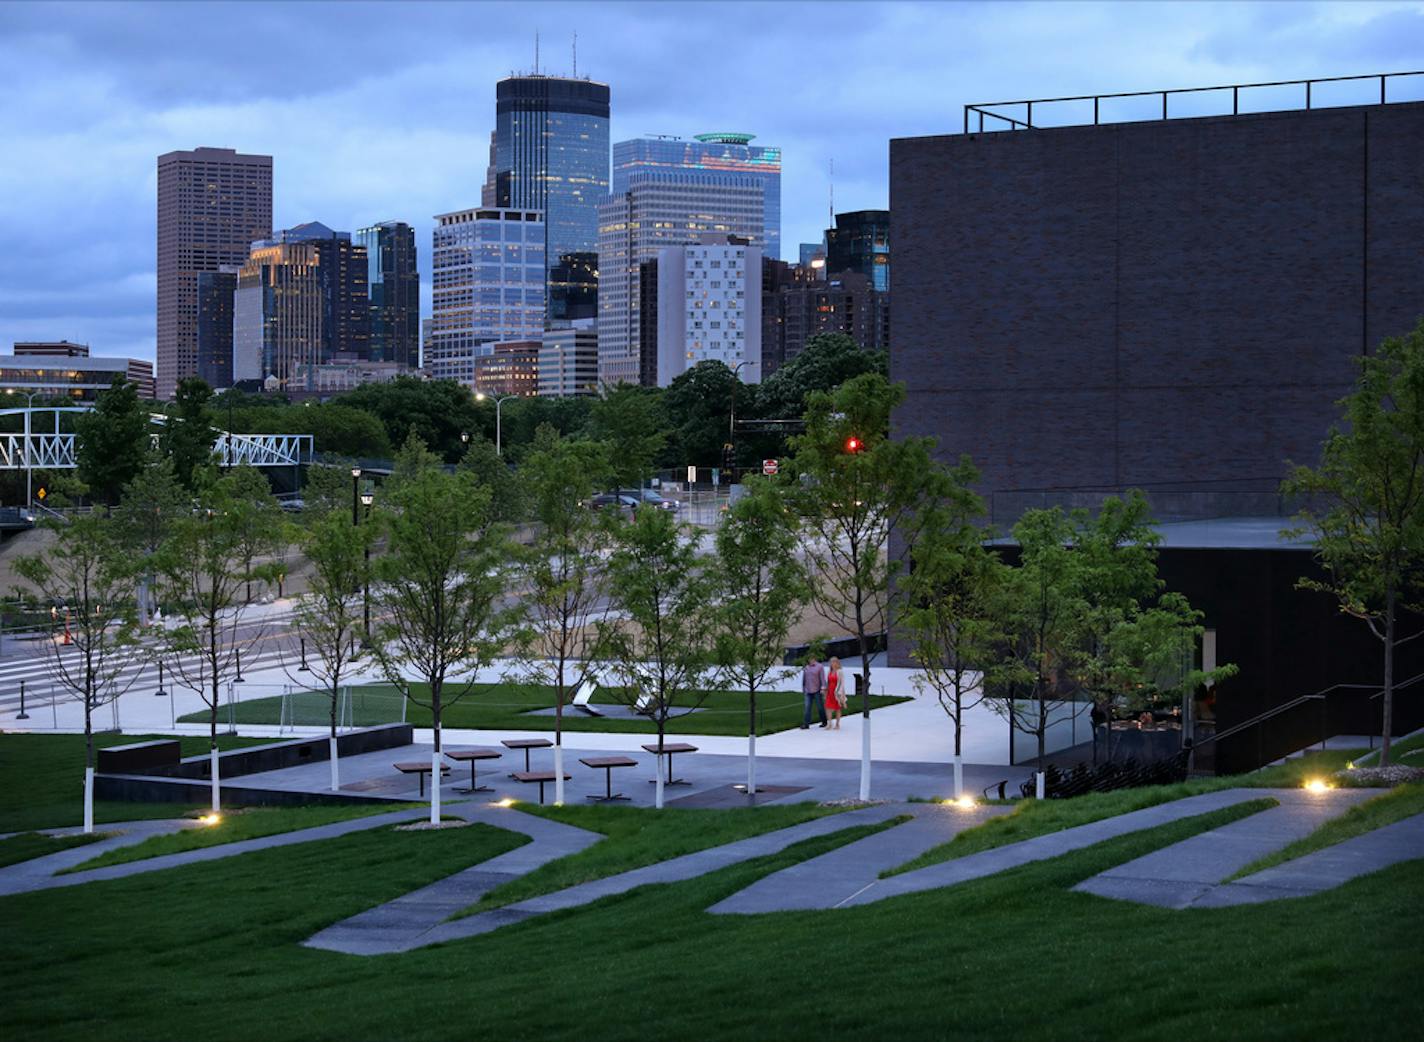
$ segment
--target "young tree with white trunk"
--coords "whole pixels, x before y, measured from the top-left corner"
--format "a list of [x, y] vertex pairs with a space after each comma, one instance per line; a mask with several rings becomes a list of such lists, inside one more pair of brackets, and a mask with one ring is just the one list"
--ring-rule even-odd
[[85, 762], [83, 827], [86, 834], [94, 831], [93, 793], [95, 761], [93, 713], [121, 697], [141, 676], [145, 652], [139, 642], [134, 596], [135, 582], [131, 559], [110, 521], [91, 514], [54, 527], [55, 542], [40, 554], [17, 559], [14, 571], [32, 586], [40, 599], [65, 610], [66, 645], [57, 632], [45, 645], [45, 657], [55, 684], [84, 706]]
[[374, 568], [373, 598], [381, 616], [370, 648], [388, 682], [412, 702], [430, 709], [434, 736], [431, 763], [431, 823], [440, 821], [441, 728], [443, 710], [474, 691], [480, 671], [502, 650], [511, 623], [497, 602], [504, 591], [509, 542], [504, 528], [491, 519], [490, 493], [468, 472], [447, 473], [430, 464], [421, 464], [388, 493], [382, 517], [387, 549]]
[[757, 694], [775, 680], [789, 674], [782, 661], [789, 633], [811, 591], [805, 567], [798, 555], [800, 541], [795, 516], [781, 487], [755, 475], [745, 480], [746, 494], [733, 505], [717, 531], [713, 565], [719, 600], [712, 612], [716, 622], [716, 658], [727, 680], [748, 693], [748, 746], [747, 795], [756, 793]]

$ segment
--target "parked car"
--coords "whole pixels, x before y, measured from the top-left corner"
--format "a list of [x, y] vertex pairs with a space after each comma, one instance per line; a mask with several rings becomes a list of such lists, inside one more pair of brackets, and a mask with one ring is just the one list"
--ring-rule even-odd
[[665, 498], [655, 489], [648, 488], [640, 490], [631, 490], [627, 489], [619, 490], [619, 495], [628, 496], [647, 505], [651, 505], [663, 510], [674, 511], [679, 509], [681, 505], [677, 501]]
[[594, 510], [616, 510], [625, 514], [630, 520], [640, 501], [638, 497], [622, 493], [603, 493], [593, 497], [589, 502], [590, 508]]

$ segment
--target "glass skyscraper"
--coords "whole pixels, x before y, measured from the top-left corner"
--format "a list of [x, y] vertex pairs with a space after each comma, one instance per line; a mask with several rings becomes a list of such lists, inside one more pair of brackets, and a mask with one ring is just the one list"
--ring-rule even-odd
[[825, 271], [827, 276], [845, 271], [856, 271], [870, 279], [872, 288], [881, 292], [888, 292], [890, 269], [890, 213], [881, 209], [835, 214], [836, 227], [826, 231], [827, 250]]
[[497, 83], [493, 158], [484, 195], [498, 207], [541, 211], [544, 216], [546, 272], [567, 255], [598, 252], [598, 206], [609, 191], [609, 139], [610, 87], [590, 80], [537, 75], [509, 77]]
[[763, 227], [758, 238], [767, 257], [780, 258], [780, 204], [781, 148], [751, 145], [754, 135], [742, 133], [709, 133], [697, 135], [692, 140], [670, 137], [648, 137], [619, 142], [613, 146], [612, 194], [619, 195], [628, 191], [629, 179], [634, 173], [648, 173], [654, 180], [663, 172], [676, 176], [679, 183], [686, 184], [689, 178], [707, 186], [743, 185], [749, 177], [763, 188]]
[[356, 231], [355, 241], [367, 251], [370, 321], [369, 360], [394, 363], [411, 368], [418, 367], [420, 342], [419, 287], [414, 229], [404, 222], [388, 221]]

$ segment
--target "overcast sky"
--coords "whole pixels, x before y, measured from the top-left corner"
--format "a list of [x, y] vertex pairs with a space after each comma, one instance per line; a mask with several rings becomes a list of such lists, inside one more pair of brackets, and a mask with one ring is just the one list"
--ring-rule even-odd
[[737, 129], [784, 150], [782, 251], [794, 259], [797, 242], [819, 240], [828, 213], [828, 162], [834, 158], [837, 211], [888, 206], [887, 143], [891, 137], [958, 132], [966, 102], [1398, 71], [1420, 67], [1424, 3], [1220, 4], [1078, 3], [525, 3], [200, 3], [0, 4], [0, 63], [7, 89], [0, 110], [0, 351], [16, 339], [69, 339], [92, 343], [95, 353], [154, 357], [156, 155], [207, 144], [274, 155], [274, 222], [277, 229], [313, 219], [347, 231], [383, 219], [403, 219], [417, 227], [422, 273], [428, 276], [431, 215], [478, 204], [493, 121], [495, 80], [533, 65], [536, 30], [543, 72], [567, 74], [576, 30], [579, 72], [612, 85], [612, 139]]

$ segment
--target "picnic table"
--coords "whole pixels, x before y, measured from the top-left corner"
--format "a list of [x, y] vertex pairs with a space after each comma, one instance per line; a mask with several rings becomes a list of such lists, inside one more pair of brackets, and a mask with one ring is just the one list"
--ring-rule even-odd
[[469, 761], [471, 771], [471, 783], [469, 788], [455, 790], [464, 793], [473, 793], [481, 791], [491, 791], [489, 786], [481, 786], [477, 785], [476, 767], [477, 761], [501, 758], [503, 753], [486, 747], [461, 750], [447, 751], [443, 754], [454, 761]]
[[[531, 771], [529, 750], [536, 748], [551, 748], [553, 744], [549, 739], [539, 738], [523, 739], [503, 740], [502, 744], [508, 749], [524, 749], [525, 759], [525, 774]], [[509, 776], [514, 777], [516, 772], [511, 772]]]
[[[643, 749], [659, 757], [665, 754], [667, 758], [667, 774], [664, 785], [691, 784], [684, 779], [673, 779], [672, 756], [677, 753], [685, 753], [696, 752], [698, 747], [687, 743], [665, 743], [660, 747], [655, 743], [641, 745]], [[656, 778], [649, 781], [655, 782]]]
[[[554, 781], [557, 776], [555, 771], [532, 771], [514, 772], [511, 776], [522, 783], [538, 783], [540, 795], [539, 800], [540, 804], [544, 804], [545, 784]], [[570, 780], [571, 776], [565, 773], [564, 780]]]
[[[419, 795], [423, 798], [424, 777], [432, 772], [432, 764], [428, 761], [409, 761], [395, 763], [393, 767], [404, 774], [417, 774], [420, 785]], [[441, 764], [441, 771], [442, 778], [449, 773], [448, 765]]]
[[637, 761], [629, 757], [620, 755], [580, 758], [580, 762], [591, 768], [605, 770], [606, 782], [606, 789], [605, 796], [600, 797], [595, 794], [590, 794], [585, 797], [591, 800], [603, 802], [630, 799], [625, 795], [611, 793], [611, 769], [616, 768], [637, 766]]

